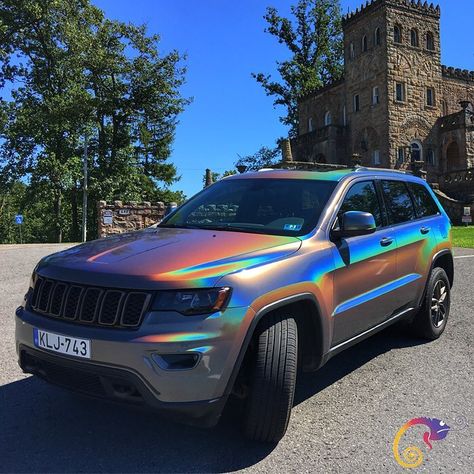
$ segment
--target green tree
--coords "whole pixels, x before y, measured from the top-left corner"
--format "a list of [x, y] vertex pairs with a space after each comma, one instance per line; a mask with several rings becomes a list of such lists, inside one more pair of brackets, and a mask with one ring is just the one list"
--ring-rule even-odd
[[252, 155], [248, 155], [240, 157], [236, 165], [241, 165], [245, 167], [245, 171], [257, 171], [260, 169], [274, 166], [280, 160], [281, 154], [279, 147], [278, 146], [274, 148], [265, 147], [261, 147], [256, 153]]
[[293, 137], [298, 135], [298, 118], [297, 107], [299, 98], [342, 77], [343, 69], [343, 40], [342, 35], [341, 12], [339, 0], [299, 0], [297, 4], [291, 7], [292, 19], [282, 17], [275, 8], [269, 7], [264, 17], [268, 25], [265, 31], [276, 37], [279, 43], [283, 44], [289, 49], [290, 57], [283, 61], [277, 61], [277, 70], [280, 76], [280, 80], [274, 81], [271, 76], [261, 73], [252, 73], [253, 77], [262, 85], [267, 95], [275, 97], [274, 104], [285, 107], [286, 114], [279, 118], [281, 122], [289, 127], [289, 135]]
[[[82, 184], [82, 157], [85, 134], [89, 139], [88, 148], [89, 186], [91, 203], [100, 199], [151, 200], [171, 195], [167, 187], [178, 179], [174, 165], [168, 162], [178, 116], [189, 101], [181, 96], [179, 90], [184, 81], [185, 69], [182, 65], [183, 57], [176, 51], [163, 55], [158, 52], [159, 36], [148, 34], [145, 27], [107, 20], [101, 10], [91, 5], [89, 0], [3, 0], [0, 4], [0, 88], [8, 82], [12, 84], [11, 99], [0, 102], [0, 184], [10, 185], [20, 179], [29, 181], [28, 191], [33, 199], [42, 197], [52, 203], [52, 213], [43, 219], [51, 239], [78, 239], [81, 209], [78, 205]], [[96, 210], [92, 204], [89, 217], [94, 218]]]

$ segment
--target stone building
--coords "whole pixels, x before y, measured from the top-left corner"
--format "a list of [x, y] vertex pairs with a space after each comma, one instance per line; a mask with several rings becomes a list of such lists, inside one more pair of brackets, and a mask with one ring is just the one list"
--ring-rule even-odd
[[344, 46], [344, 78], [301, 99], [299, 106], [300, 135], [291, 143], [294, 160], [348, 164], [353, 153], [360, 154], [363, 165], [403, 168], [411, 161], [423, 161], [430, 182], [439, 182], [439, 174], [474, 168], [474, 72], [442, 66], [440, 56], [440, 7], [430, 4], [406, 0], [373, 0], [343, 18]]

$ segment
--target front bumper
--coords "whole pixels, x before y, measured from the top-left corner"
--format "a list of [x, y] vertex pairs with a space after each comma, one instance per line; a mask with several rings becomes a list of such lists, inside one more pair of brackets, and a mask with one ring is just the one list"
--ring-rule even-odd
[[[160, 409], [189, 413], [195, 409], [196, 418], [206, 418], [210, 411], [221, 409], [229, 392], [229, 383], [249, 324], [255, 314], [251, 308], [229, 308], [224, 312], [205, 317], [190, 317], [149, 313], [138, 330], [122, 330], [81, 325], [45, 317], [20, 307], [16, 312], [16, 343], [20, 366], [27, 372], [34, 373], [51, 382], [84, 392], [77, 384], [68, 381], [67, 371], [74, 372], [77, 379], [92, 377], [92, 391], [87, 389], [88, 394], [131, 402], [136, 401]], [[85, 360], [48, 351], [34, 347], [33, 328], [38, 328], [58, 334], [91, 340], [91, 360]], [[151, 358], [153, 354], [180, 354], [187, 353], [200, 354], [197, 364], [193, 369], [179, 370], [164, 370]], [[112, 388], [110, 380], [123, 379], [123, 394]], [[45, 369], [46, 364], [50, 369], [48, 374]], [[59, 382], [56, 376], [59, 372], [61, 376]], [[130, 391], [126, 387], [127, 383], [131, 386]], [[84, 386], [89, 385], [85, 379]]]
[[173, 403], [159, 401], [147, 385], [134, 373], [124, 369], [113, 368], [88, 362], [80, 362], [63, 357], [53, 356], [44, 352], [19, 345], [19, 364], [24, 372], [36, 375], [48, 382], [89, 396], [120, 402], [135, 406], [146, 406], [170, 416], [179, 421], [189, 424], [208, 427], [213, 426], [218, 422], [226, 401], [226, 397], [205, 401]]

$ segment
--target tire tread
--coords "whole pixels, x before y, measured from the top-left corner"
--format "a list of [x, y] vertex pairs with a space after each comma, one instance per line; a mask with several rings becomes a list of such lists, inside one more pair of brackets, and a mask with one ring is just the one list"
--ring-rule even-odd
[[277, 442], [282, 438], [287, 428], [293, 402], [296, 378], [298, 346], [297, 335], [297, 326], [294, 319], [275, 312], [264, 320], [257, 335], [258, 336], [255, 364], [253, 374], [253, 384], [248, 403], [245, 424], [245, 433], [250, 439], [268, 442]]

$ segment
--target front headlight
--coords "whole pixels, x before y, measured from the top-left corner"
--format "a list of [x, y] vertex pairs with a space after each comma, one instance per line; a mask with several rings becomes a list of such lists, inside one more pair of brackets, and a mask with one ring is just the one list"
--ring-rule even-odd
[[188, 290], [158, 291], [153, 302], [152, 310], [157, 311], [175, 311], [185, 315], [192, 315], [207, 314], [220, 311], [224, 308], [228, 301], [231, 291], [229, 287], [222, 287], [219, 288]]

